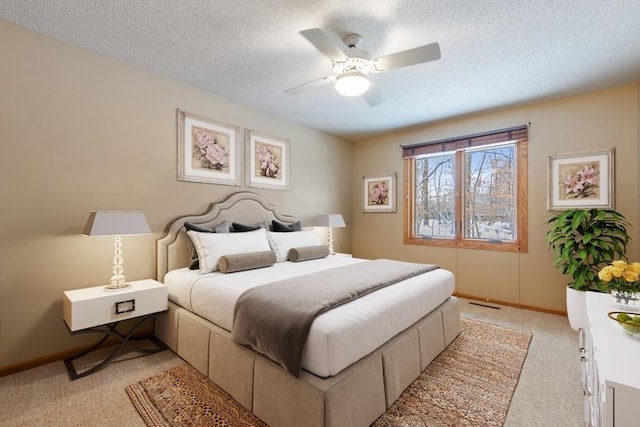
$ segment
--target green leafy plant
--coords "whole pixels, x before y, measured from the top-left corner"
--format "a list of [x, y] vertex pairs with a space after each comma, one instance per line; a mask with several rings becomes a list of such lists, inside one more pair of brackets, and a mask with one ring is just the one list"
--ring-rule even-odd
[[553, 263], [557, 270], [572, 277], [572, 282], [568, 285], [576, 290], [594, 290], [605, 291], [605, 286], [597, 276], [602, 266], [616, 260], [627, 260], [625, 253], [630, 238], [627, 232], [629, 224], [623, 215], [613, 210], [591, 209], [570, 209], [558, 213], [549, 218], [547, 222], [551, 227], [546, 236], [547, 246], [554, 251], [554, 259]]

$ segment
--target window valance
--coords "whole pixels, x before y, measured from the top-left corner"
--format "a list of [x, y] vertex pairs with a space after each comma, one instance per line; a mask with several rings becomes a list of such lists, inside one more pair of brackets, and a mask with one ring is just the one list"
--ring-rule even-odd
[[415, 157], [422, 155], [454, 151], [460, 149], [511, 141], [526, 141], [528, 137], [528, 124], [519, 126], [470, 135], [463, 136], [434, 141], [402, 146], [402, 154], [403, 158]]

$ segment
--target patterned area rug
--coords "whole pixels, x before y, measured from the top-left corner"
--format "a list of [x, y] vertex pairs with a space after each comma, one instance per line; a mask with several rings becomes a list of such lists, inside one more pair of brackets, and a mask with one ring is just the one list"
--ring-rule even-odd
[[190, 365], [185, 364], [174, 368], [126, 387], [127, 392], [134, 406], [143, 419], [147, 426], [153, 427], [168, 426], [175, 427], [191, 426], [232, 427], [261, 427], [268, 426], [244, 408], [227, 393]]
[[[488, 323], [462, 318], [462, 332], [442, 354], [437, 357], [431, 364], [386, 412], [374, 423], [374, 427], [401, 426], [503, 426], [512, 396], [517, 384], [532, 336], [530, 332], [515, 330]], [[173, 426], [258, 427], [267, 425], [245, 409], [230, 396], [189, 365], [182, 365], [127, 387], [126, 391], [138, 412], [148, 426]]]
[[374, 427], [399, 426], [426, 426], [430, 427], [449, 426], [503, 426], [532, 337], [530, 332], [511, 329], [488, 323], [462, 318], [462, 332], [421, 374], [402, 394], [398, 400], [374, 423]]

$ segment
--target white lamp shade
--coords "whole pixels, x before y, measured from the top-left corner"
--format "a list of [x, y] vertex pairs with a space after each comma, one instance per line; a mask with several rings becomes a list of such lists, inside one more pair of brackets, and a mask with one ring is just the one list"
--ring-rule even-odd
[[89, 236], [115, 236], [152, 234], [148, 225], [143, 212], [135, 211], [92, 211], [84, 229], [83, 234]]
[[316, 225], [326, 227], [347, 227], [343, 219], [341, 214], [324, 214], [318, 216], [316, 220]]
[[349, 71], [337, 76], [334, 86], [337, 92], [342, 95], [352, 97], [361, 95], [367, 91], [370, 87], [370, 82], [364, 73], [356, 71]]

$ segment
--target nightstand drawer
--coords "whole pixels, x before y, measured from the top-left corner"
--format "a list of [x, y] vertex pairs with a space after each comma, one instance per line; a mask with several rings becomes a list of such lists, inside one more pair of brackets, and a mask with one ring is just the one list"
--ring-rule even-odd
[[166, 286], [154, 280], [145, 280], [130, 282], [131, 287], [118, 291], [105, 291], [103, 286], [73, 290], [64, 292], [63, 305], [63, 317], [70, 330], [75, 331], [128, 319], [167, 310], [167, 300], [168, 296]]

